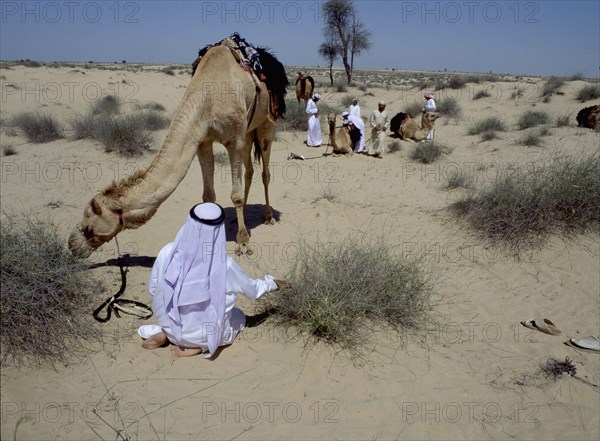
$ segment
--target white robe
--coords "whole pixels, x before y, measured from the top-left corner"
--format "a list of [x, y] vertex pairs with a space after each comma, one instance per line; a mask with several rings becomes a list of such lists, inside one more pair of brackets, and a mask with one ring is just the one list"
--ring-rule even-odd
[[[425, 112], [432, 112], [436, 111], [436, 104], [433, 98], [429, 98], [431, 99], [428, 99], [425, 105], [422, 110], [423, 114], [422, 115], [422, 119], [423, 117]], [[433, 138], [434, 129], [432, 128], [429, 132], [426, 138], [426, 140], [432, 140]]]
[[377, 109], [370, 114], [371, 136], [371, 144], [369, 145], [368, 152], [369, 155], [382, 155], [384, 151], [385, 135], [385, 131], [388, 127], [388, 115], [385, 110], [381, 112]]
[[360, 131], [361, 135], [360, 139], [357, 143], [353, 145], [353, 151], [356, 152], [361, 152], [364, 150], [365, 138], [364, 133], [364, 129], [365, 129], [363, 120], [361, 118], [357, 118], [349, 115], [348, 120], [349, 121], [355, 125]]
[[356, 105], [350, 105], [349, 108], [349, 115], [358, 118], [362, 117], [361, 116], [360, 106], [358, 104]]
[[310, 115], [308, 122], [307, 141], [307, 145], [313, 147], [320, 146], [322, 143], [322, 137], [320, 123], [318, 116], [318, 109], [316, 104], [311, 97], [308, 101], [306, 109], [306, 113]]
[[226, 277], [225, 316], [223, 320], [223, 330], [216, 330], [214, 324], [204, 324], [197, 319], [202, 315], [202, 304], [178, 307], [181, 315], [182, 331], [181, 339], [177, 339], [171, 331], [166, 311], [162, 284], [158, 282], [164, 279], [164, 272], [168, 256], [174, 244], [170, 243], [162, 248], [157, 257], [153, 267], [149, 283], [148, 290], [152, 298], [152, 308], [158, 324], [167, 335], [171, 342], [180, 346], [208, 350], [208, 336], [216, 332], [221, 333], [221, 339], [220, 346], [231, 344], [237, 335], [245, 326], [245, 314], [235, 306], [238, 291], [242, 293], [251, 300], [255, 300], [267, 292], [275, 290], [277, 286], [272, 276], [266, 275], [264, 279], [251, 279], [231, 257], [226, 256]]

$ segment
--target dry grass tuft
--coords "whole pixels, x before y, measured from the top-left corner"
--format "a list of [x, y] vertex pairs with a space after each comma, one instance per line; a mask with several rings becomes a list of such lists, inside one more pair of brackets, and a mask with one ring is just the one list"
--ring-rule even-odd
[[81, 355], [87, 344], [98, 337], [98, 328], [93, 325], [91, 300], [98, 291], [98, 283], [86, 274], [84, 265], [70, 254], [64, 245], [65, 241], [59, 235], [53, 223], [30, 216], [16, 216], [2, 221], [0, 256], [1, 301], [0, 306], [2, 320], [0, 328], [1, 342], [1, 360], [3, 365], [10, 362], [19, 365], [38, 366], [65, 363], [73, 356]]

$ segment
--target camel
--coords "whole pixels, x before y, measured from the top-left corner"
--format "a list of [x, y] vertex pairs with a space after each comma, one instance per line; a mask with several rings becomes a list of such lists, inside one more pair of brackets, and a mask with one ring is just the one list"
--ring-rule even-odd
[[343, 154], [347, 156], [352, 156], [353, 152], [350, 137], [348, 131], [341, 127], [336, 132], [336, 125], [337, 115], [334, 113], [329, 113], [327, 118], [329, 126], [329, 143], [333, 148], [333, 154]]
[[[254, 143], [256, 159], [263, 161], [262, 179], [265, 195], [265, 224], [274, 224], [273, 213], [269, 202], [268, 185], [270, 180], [269, 165], [272, 144], [275, 134], [275, 120], [285, 112], [285, 89], [288, 83], [283, 65], [264, 49], [258, 48], [268, 82], [258, 82], [238, 63], [234, 50], [225, 46], [226, 38], [221, 45], [211, 47], [201, 59], [175, 114], [164, 142], [147, 169], [142, 170], [119, 182], [115, 182], [94, 196], [85, 206], [82, 220], [74, 229], [69, 238], [69, 250], [76, 256], [84, 258], [125, 229], [134, 229], [143, 225], [155, 214], [159, 207], [174, 191], [186, 174], [195, 156], [199, 159], [203, 180], [203, 202], [215, 202], [213, 141], [221, 142], [227, 149], [232, 170], [232, 187], [231, 198], [236, 210], [238, 226], [236, 254], [251, 253], [248, 248], [249, 234], [244, 222], [244, 213], [253, 174], [251, 151]], [[245, 167], [245, 187], [242, 188], [242, 163]]]
[[302, 98], [305, 102], [306, 106], [307, 102], [312, 96], [314, 88], [314, 82], [313, 78], [304, 72], [298, 72], [298, 77], [296, 80], [295, 85], [296, 95], [298, 104]]
[[579, 111], [576, 118], [579, 127], [583, 127], [590, 128], [594, 129], [600, 122], [600, 105], [596, 105], [587, 107]]
[[401, 112], [392, 119], [390, 123], [390, 130], [395, 133], [403, 139], [410, 142], [419, 142], [425, 140], [429, 132], [433, 127], [435, 120], [441, 115], [437, 112], [425, 112], [423, 115], [420, 127], [415, 119], [408, 115]]

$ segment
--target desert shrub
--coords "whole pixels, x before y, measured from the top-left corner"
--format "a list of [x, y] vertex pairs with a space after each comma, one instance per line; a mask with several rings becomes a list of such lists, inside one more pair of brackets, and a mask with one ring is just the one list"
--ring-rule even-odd
[[173, 68], [171, 67], [165, 67], [160, 71], [168, 75], [173, 76], [175, 75], [175, 72]]
[[576, 73], [572, 75], [569, 79], [569, 81], [580, 81], [585, 79], [584, 75], [580, 72], [576, 72]]
[[501, 243], [518, 250], [523, 246], [531, 246], [543, 243], [548, 234], [555, 232], [566, 233], [597, 229], [600, 223], [600, 154], [587, 158], [566, 158], [556, 159], [549, 164], [526, 166], [515, 166], [511, 173], [501, 176], [492, 184], [468, 193], [457, 202], [450, 206], [453, 212], [464, 219], [473, 227], [494, 242]]
[[144, 151], [148, 151], [152, 142], [152, 138], [148, 131], [141, 126], [138, 117], [131, 115], [121, 116], [105, 117], [96, 119], [94, 134], [94, 138], [101, 142], [105, 147], [105, 152], [115, 152], [120, 155], [128, 157], [141, 155]]
[[491, 96], [491, 93], [486, 90], [480, 90], [482, 91], [478, 91], [473, 97], [474, 100], [477, 100], [482, 98], [486, 98]]
[[343, 97], [342, 97], [340, 101], [340, 105], [347, 108], [348, 107], [352, 104], [354, 97], [352, 96], [347, 95]]
[[454, 170], [449, 174], [448, 178], [447, 187], [448, 189], [463, 188], [471, 188], [474, 184], [472, 175], [470, 176], [462, 170]]
[[492, 130], [488, 130], [490, 131], [486, 131], [481, 134], [481, 140], [484, 141], [490, 141], [498, 138], [497, 132]]
[[304, 101], [302, 99], [299, 104], [294, 100], [286, 100], [286, 112], [284, 117], [277, 120], [277, 130], [298, 131], [306, 131], [308, 127], [308, 116], [305, 111]]
[[590, 101], [588, 100], [598, 99], [600, 96], [600, 85], [596, 84], [589, 84], [584, 86], [577, 92], [576, 99], [581, 102]]
[[450, 118], [459, 119], [462, 113], [462, 110], [458, 101], [454, 98], [450, 98], [439, 101], [436, 105], [437, 112], [439, 112], [444, 116]]
[[112, 95], [109, 95], [104, 97], [95, 103], [92, 108], [91, 111], [92, 114], [106, 115], [110, 115], [118, 113], [120, 109], [120, 102], [118, 98]]
[[22, 132], [29, 142], [40, 143], [46, 143], [63, 137], [63, 130], [57, 121], [52, 117], [48, 115], [43, 115], [27, 113], [21, 113], [12, 118], [11, 125], [19, 128]]
[[138, 121], [141, 128], [147, 130], [154, 131], [163, 129], [168, 127], [170, 123], [170, 119], [167, 117], [156, 111], [145, 111], [145, 112], [135, 115], [135, 119]]
[[522, 130], [528, 128], [534, 127], [541, 124], [546, 124], [550, 119], [547, 113], [539, 111], [527, 111], [520, 116], [517, 122], [519, 129]]
[[497, 117], [488, 117], [474, 123], [468, 130], [468, 135], [475, 135], [483, 133], [490, 132], [505, 131], [506, 127], [504, 123]]
[[401, 146], [400, 142], [396, 141], [392, 141], [387, 147], [388, 147], [388, 152], [391, 153], [399, 152], [401, 150]]
[[408, 104], [403, 111], [413, 117], [415, 117], [421, 113], [423, 107], [423, 103], [414, 102], [409, 104]]
[[5, 156], [11, 156], [17, 154], [17, 152], [13, 145], [7, 145], [2, 147], [2, 155]]
[[141, 110], [149, 110], [158, 111], [162, 112], [167, 110], [165, 108], [162, 104], [155, 102], [147, 102], [149, 103], [138, 104], [136, 105], [136, 109]]
[[546, 82], [543, 87], [542, 92], [542, 97], [549, 97], [559, 90], [558, 89], [564, 85], [564, 79], [556, 77], [550, 77]]
[[214, 163], [220, 166], [225, 166], [230, 164], [229, 155], [227, 151], [220, 151], [214, 154]]
[[543, 135], [541, 131], [530, 131], [521, 137], [517, 142], [522, 145], [527, 146], [541, 146], [542, 142], [542, 137]]
[[424, 142], [416, 145], [411, 154], [412, 159], [426, 164], [431, 163], [438, 159], [443, 153], [446, 153], [450, 150], [445, 146], [435, 142]]
[[30, 216], [14, 216], [2, 221], [0, 256], [1, 301], [0, 306], [2, 319], [0, 326], [2, 364], [12, 363], [38, 366], [66, 361], [72, 356], [80, 353], [86, 344], [98, 336], [90, 311], [91, 298], [99, 291], [98, 284], [86, 272], [86, 267], [65, 248], [63, 238], [51, 222]]
[[75, 119], [70, 122], [70, 126], [72, 131], [71, 137], [76, 140], [81, 139], [95, 139], [96, 128], [97, 124], [97, 119], [94, 115], [90, 114], [82, 116], [78, 119]]
[[347, 92], [347, 85], [342, 81], [338, 81], [334, 83], [334, 87], [335, 91], [339, 93], [343, 93]]
[[365, 84], [362, 84], [358, 86], [358, 89], [363, 92], [367, 92], [368, 88], [369, 87]]
[[338, 242], [324, 242], [317, 238], [313, 244], [302, 240], [298, 243], [296, 255], [291, 258], [291, 266], [284, 278], [290, 285], [281, 287], [276, 295], [268, 297], [266, 307], [274, 311], [275, 323], [291, 336], [305, 335], [307, 344], [322, 341], [340, 348], [358, 351], [368, 342], [377, 329], [391, 329], [400, 332], [418, 332], [426, 322], [432, 307], [432, 293], [431, 278], [420, 265], [418, 261], [394, 254], [394, 249], [385, 238], [366, 239], [360, 234], [361, 240], [356, 236], [350, 236]]
[[556, 118], [556, 127], [561, 127], [568, 126], [569, 124], [569, 116], [567, 115], [563, 115]]

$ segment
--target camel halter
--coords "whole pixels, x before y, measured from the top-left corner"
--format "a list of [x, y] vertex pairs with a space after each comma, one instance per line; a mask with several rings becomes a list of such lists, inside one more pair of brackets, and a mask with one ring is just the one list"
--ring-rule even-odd
[[[113, 310], [116, 317], [120, 318], [120, 312], [130, 315], [134, 315], [141, 319], [149, 319], [153, 314], [152, 309], [146, 305], [140, 302], [132, 300], [118, 298], [125, 292], [126, 286], [126, 274], [129, 269], [124, 267], [124, 259], [131, 256], [128, 254], [121, 255], [116, 236], [114, 241], [116, 242], [121, 279], [121, 286], [118, 292], [111, 297], [105, 300], [93, 313], [94, 320], [104, 323], [110, 320]], [[106, 311], [105, 317], [101, 317], [100, 314], [105, 307]], [[122, 225], [122, 214], [119, 217]]]

